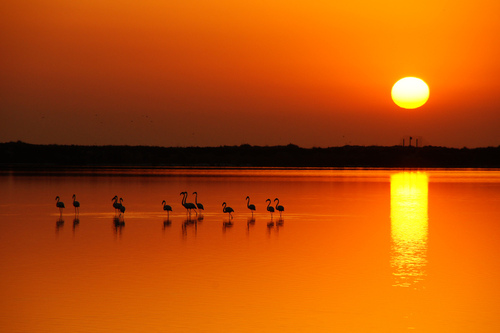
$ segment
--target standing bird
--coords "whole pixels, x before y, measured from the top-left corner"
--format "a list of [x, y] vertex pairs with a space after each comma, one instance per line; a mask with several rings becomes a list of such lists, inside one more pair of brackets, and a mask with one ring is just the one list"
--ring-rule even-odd
[[169, 212], [173, 210], [172, 209], [170, 205], [167, 205], [165, 200], [162, 201], [163, 209], [165, 211], [167, 211], [167, 221], [169, 218]]
[[273, 209], [275, 208], [269, 205], [271, 205], [271, 201], [272, 200], [268, 199], [265, 201], [268, 202], [267, 211], [269, 211], [271, 214], [271, 219], [272, 219], [274, 211], [276, 211]]
[[59, 208], [60, 214], [61, 217], [62, 215], [62, 209], [66, 207], [65, 206], [64, 203], [60, 201], [60, 197], [58, 196], [56, 196], [55, 200], [57, 201], [56, 203], [56, 207]]
[[79, 214], [79, 209], [80, 205], [79, 201], [76, 201], [76, 196], [74, 193], [72, 197], [73, 201], [73, 205], [75, 209], [75, 215]]
[[113, 204], [113, 206], [115, 210], [115, 214], [120, 211], [121, 203], [118, 202], [118, 196], [116, 195], [112, 198]]
[[255, 205], [254, 204], [250, 204], [250, 200], [249, 196], [246, 197], [247, 203], [247, 208], [251, 210], [252, 216], [253, 219], [253, 213], [256, 209]]
[[231, 220], [233, 217], [231, 213], [234, 212], [233, 208], [232, 208], [228, 206], [226, 206], [226, 202], [223, 202], [222, 206], [223, 208], [223, 213], [228, 213]]
[[124, 214], [125, 212], [125, 206], [123, 206], [122, 201], [123, 203], [123, 198], [120, 198], [119, 202], [120, 208], [119, 206], [120, 215]]
[[197, 207], [197, 209], [202, 210], [204, 210], [204, 208], [203, 204], [197, 202], [197, 192], [193, 192], [193, 193], [195, 196], [195, 203]]
[[275, 203], [277, 200], [276, 206], [276, 210], [280, 212], [280, 219], [282, 215], [283, 210], [284, 212], [284, 207], [281, 205], [279, 205], [279, 200], [280, 199], [276, 198], [274, 200]]
[[194, 203], [186, 203], [187, 199], [187, 192], [181, 192], [180, 195], [183, 195], [182, 204], [187, 210], [190, 216], [191, 214], [191, 209], [195, 209], [195, 211], [197, 207], [196, 206]]

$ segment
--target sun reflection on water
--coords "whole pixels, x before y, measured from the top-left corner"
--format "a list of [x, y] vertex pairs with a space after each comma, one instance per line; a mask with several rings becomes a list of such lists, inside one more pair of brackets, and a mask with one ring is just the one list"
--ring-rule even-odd
[[427, 258], [428, 223], [428, 177], [426, 173], [418, 172], [403, 172], [391, 175], [391, 236], [392, 240], [391, 263], [394, 279], [394, 286], [405, 287], [410, 287], [416, 289], [422, 288], [426, 274]]

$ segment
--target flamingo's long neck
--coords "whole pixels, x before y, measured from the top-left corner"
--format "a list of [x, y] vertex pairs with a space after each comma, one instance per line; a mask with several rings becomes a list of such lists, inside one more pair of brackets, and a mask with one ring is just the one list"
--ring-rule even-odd
[[248, 209], [249, 207], [250, 203], [249, 205], [250, 199], [251, 198], [247, 197], [247, 205]]
[[276, 209], [278, 209], [279, 202], [279, 198], [278, 200], [275, 201], [277, 201], [276, 205]]
[[195, 193], [195, 204], [197, 205], [198, 204], [197, 201], [197, 193]]

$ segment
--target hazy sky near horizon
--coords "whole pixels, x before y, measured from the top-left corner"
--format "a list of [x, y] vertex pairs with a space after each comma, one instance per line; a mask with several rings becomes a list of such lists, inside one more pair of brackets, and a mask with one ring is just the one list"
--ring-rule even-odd
[[[302, 147], [352, 145], [396, 145], [407, 135], [421, 138], [423, 144], [457, 147], [500, 146], [500, 42], [500, 4], [497, 0], [459, 1], [424, 0], [416, 2], [390, 0], [294, 1], [271, 0], [265, 1], [194, 0], [172, 1], [47, 0], [43, 1], [3, 0], [0, 8], [0, 142], [21, 140], [29, 143], [158, 145], [173, 146], [264, 145], [296, 144]], [[391, 87], [399, 78], [416, 75], [428, 83], [431, 92], [427, 104], [416, 110], [403, 110], [391, 100]]]

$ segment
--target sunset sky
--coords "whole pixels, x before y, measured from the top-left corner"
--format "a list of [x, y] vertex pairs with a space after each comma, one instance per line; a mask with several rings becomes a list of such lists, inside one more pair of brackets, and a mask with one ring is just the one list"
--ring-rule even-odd
[[[396, 145], [407, 135], [421, 138], [423, 144], [454, 147], [500, 146], [500, 42], [500, 4], [499, 0], [455, 1], [424, 0], [418, 1], [370, 1], [364, 0], [316, 1], [197, 0], [165, 1], [50, 0], [42, 1], [5, 0], [0, 3], [0, 142], [21, 140], [29, 143], [158, 145], [165, 146], [272, 145], [293, 143], [303, 147], [355, 145]], [[429, 84], [430, 97], [426, 105], [414, 110], [400, 109], [391, 99], [391, 85], [404, 76], [418, 76]]]

